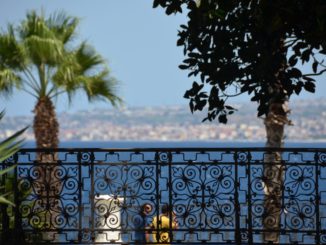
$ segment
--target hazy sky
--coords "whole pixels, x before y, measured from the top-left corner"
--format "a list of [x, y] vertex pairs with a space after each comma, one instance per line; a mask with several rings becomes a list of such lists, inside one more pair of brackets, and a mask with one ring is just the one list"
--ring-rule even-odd
[[[177, 69], [183, 58], [182, 48], [176, 46], [177, 36], [179, 25], [186, 22], [186, 15], [166, 16], [162, 9], [152, 9], [152, 0], [47, 0], [0, 0], [0, 25], [3, 30], [7, 23], [17, 23], [25, 17], [27, 10], [35, 9], [39, 10], [43, 8], [48, 15], [56, 10], [64, 10], [70, 15], [80, 17], [81, 21], [79, 28], [79, 40], [86, 40], [91, 44], [108, 60], [112, 75], [122, 82], [118, 92], [124, 100], [127, 107], [149, 105], [147, 106], [185, 104], [189, 102], [183, 98], [184, 91], [189, 88], [193, 80], [187, 77], [187, 73]], [[26, 115], [31, 113], [35, 103], [34, 98], [20, 91], [8, 99], [0, 99], [1, 107], [6, 109], [7, 115]], [[97, 107], [112, 107], [106, 103], [100, 102], [89, 104], [85, 96], [77, 95], [70, 107], [65, 96], [60, 97], [56, 104], [58, 111], [90, 110]], [[305, 93], [303, 97], [308, 98], [315, 98], [326, 97], [324, 93], [326, 89], [325, 76], [317, 84], [317, 93], [313, 95]], [[235, 99], [245, 101], [246, 97]]]

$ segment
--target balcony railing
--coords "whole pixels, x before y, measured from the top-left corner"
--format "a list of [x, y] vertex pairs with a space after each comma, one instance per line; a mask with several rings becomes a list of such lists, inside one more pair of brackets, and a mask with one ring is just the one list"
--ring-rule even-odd
[[[27, 243], [88, 244], [141, 244], [139, 234], [147, 233], [151, 244], [161, 243], [216, 244], [266, 244], [264, 233], [277, 233], [279, 244], [326, 244], [326, 149], [311, 149], [295, 148], [277, 149], [255, 148], [185, 148], [161, 149], [49, 149], [41, 151], [34, 149], [23, 149], [1, 164], [3, 169], [17, 163], [17, 169], [3, 177], [2, 182], [13, 193], [9, 198], [16, 203], [16, 207], [2, 206], [1, 236], [3, 242], [18, 239], [17, 235]], [[269, 215], [266, 211], [267, 199], [279, 199], [276, 214], [280, 218], [276, 228], [270, 229], [264, 224]], [[282, 180], [277, 184], [271, 173], [266, 174], [266, 164], [273, 164], [282, 170]], [[160, 208], [165, 205], [171, 209], [167, 213], [169, 226], [163, 228], [159, 221], [161, 213]], [[267, 183], [272, 183], [280, 189], [280, 195], [269, 196], [266, 191]], [[148, 204], [150, 208], [145, 216], [142, 212], [143, 204]], [[272, 163], [266, 162], [273, 155], [282, 157]], [[170, 241], [160, 241], [162, 233], [166, 235]], [[158, 223], [151, 226], [154, 221]]]

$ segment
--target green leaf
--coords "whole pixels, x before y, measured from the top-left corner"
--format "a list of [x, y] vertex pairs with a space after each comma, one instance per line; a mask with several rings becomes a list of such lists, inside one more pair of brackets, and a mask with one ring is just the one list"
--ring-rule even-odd
[[235, 109], [231, 106], [225, 105], [225, 108], [229, 110], [233, 110]]
[[154, 0], [153, 4], [153, 8], [159, 7], [157, 6], [160, 4], [160, 0]]
[[315, 84], [313, 82], [307, 81], [309, 82], [305, 82], [304, 85], [305, 90], [309, 92], [314, 93], [315, 91]]
[[[11, 156], [19, 150], [21, 146], [22, 142], [22, 140], [17, 140], [18, 138], [27, 128], [25, 128], [17, 132], [10, 137], [0, 143], [0, 160], [1, 162], [5, 160]], [[6, 195], [11, 194], [9, 193], [5, 194], [0, 196], [0, 203], [15, 206], [10, 200], [6, 199]], [[13, 170], [18, 166], [14, 165], [7, 168], [0, 170], [0, 176], [1, 176], [12, 171]], [[3, 111], [1, 112], [0, 113], [0, 120], [4, 115], [4, 111]], [[1, 187], [5, 189], [7, 188], [3, 187]]]
[[289, 60], [289, 65], [293, 67], [295, 66], [298, 60], [295, 54], [291, 56]]
[[299, 81], [301, 82], [299, 82], [295, 85], [294, 90], [297, 95], [299, 95], [302, 89], [303, 83], [304, 82]]
[[0, 203], [5, 204], [12, 205], [10, 206], [14, 206], [16, 205], [4, 197], [2, 196], [0, 196]]
[[312, 53], [311, 49], [306, 49], [302, 54], [301, 56], [302, 64], [304, 64], [304, 62], [309, 62], [310, 56]]
[[295, 68], [291, 68], [293, 69], [289, 71], [289, 75], [292, 77], [296, 78], [300, 78], [302, 75], [302, 73], [299, 69]]
[[11, 166], [7, 168], [0, 170], [0, 176], [5, 174], [13, 170], [18, 166], [16, 165], [12, 165], [14, 166]]
[[179, 69], [184, 70], [189, 68], [189, 65], [179, 65]]
[[189, 106], [192, 114], [194, 111], [194, 103], [192, 98], [189, 103]]
[[313, 72], [316, 73], [317, 73], [317, 68], [319, 63], [316, 61], [315, 61], [312, 65]]
[[220, 123], [226, 124], [227, 122], [227, 116], [224, 114], [223, 114], [219, 116], [218, 119]]
[[210, 119], [207, 117], [206, 117], [201, 121], [202, 123], [207, 121], [208, 120]]
[[17, 142], [17, 138], [23, 134], [28, 127], [25, 128], [17, 132], [16, 133], [0, 143], [0, 161], [2, 161], [6, 159], [11, 156], [19, 150], [22, 144], [23, 140], [18, 140]]

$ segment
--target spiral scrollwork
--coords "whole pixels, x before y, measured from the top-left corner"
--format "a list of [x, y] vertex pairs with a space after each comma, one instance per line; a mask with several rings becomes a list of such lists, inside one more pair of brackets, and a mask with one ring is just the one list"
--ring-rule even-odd
[[78, 187], [78, 181], [75, 179], [68, 178], [65, 182], [64, 180], [64, 187], [66, 191], [75, 191]]
[[32, 167], [29, 170], [28, 176], [32, 179], [35, 180], [37, 180], [44, 176], [45, 171], [46, 171], [44, 167], [45, 166], [39, 166], [35, 167], [36, 166]]
[[199, 220], [197, 216], [198, 215], [191, 213], [187, 215], [184, 220], [184, 225], [189, 228], [194, 228], [199, 226], [200, 224], [200, 218]]
[[318, 162], [318, 163], [322, 164], [326, 164], [326, 153], [324, 152], [318, 152], [320, 153], [316, 153], [316, 158]]
[[263, 220], [264, 224], [264, 227], [267, 229], [274, 229], [274, 228], [277, 224], [278, 220], [276, 216], [274, 214], [268, 213], [267, 213]]
[[246, 231], [247, 232], [243, 231], [241, 233], [241, 241], [243, 241], [244, 242], [249, 240], [249, 233]]
[[168, 163], [172, 161], [172, 156], [171, 152], [157, 152], [156, 155], [156, 160], [160, 163]]
[[79, 152], [77, 156], [78, 162], [85, 163], [90, 163], [94, 162], [95, 157], [93, 152]]
[[97, 167], [96, 170], [96, 174], [95, 187], [99, 192], [108, 191], [112, 192], [113, 193], [118, 194], [119, 181], [123, 175], [121, 167], [117, 166], [111, 166], [107, 168], [101, 167]]
[[84, 242], [88, 243], [92, 242], [93, 239], [92, 238], [93, 236], [91, 232], [86, 230], [82, 230], [81, 233], [80, 238], [81, 236], [81, 241]]
[[285, 189], [289, 195], [295, 195], [310, 194], [314, 193], [315, 180], [314, 179], [315, 174], [314, 169], [313, 167], [305, 167], [303, 168], [299, 166], [290, 166], [286, 172], [286, 176]]
[[322, 244], [326, 244], [326, 234], [325, 236], [324, 234], [320, 236], [320, 240]]
[[67, 223], [67, 217], [66, 217], [63, 215], [56, 215], [54, 219], [54, 227], [59, 228], [65, 227], [65, 226]]
[[141, 167], [137, 166], [133, 167], [132, 167], [129, 172], [130, 178], [133, 179], [140, 179], [143, 175], [143, 169]]
[[118, 200], [117, 200], [113, 198], [105, 199], [100, 199], [96, 200], [95, 206], [95, 210], [96, 219], [95, 217], [96, 223], [96, 227], [101, 228], [106, 228], [104, 227], [111, 228], [116, 228], [119, 224], [120, 219], [119, 221], [118, 215], [121, 210], [120, 204]]
[[18, 188], [19, 192], [21, 192], [24, 196], [28, 194], [30, 192], [31, 192], [32, 185], [31, 181], [30, 181], [26, 179], [20, 179], [18, 184]]
[[29, 222], [32, 227], [39, 228], [44, 228], [42, 227], [44, 223], [42, 222], [42, 218], [38, 215], [35, 214], [30, 217], [29, 218]]
[[67, 174], [66, 168], [62, 167], [56, 167], [52, 169], [54, 170], [53, 171], [52, 174], [53, 178], [57, 180], [61, 180], [61, 182], [64, 178], [65, 176], [66, 178]]
[[293, 198], [288, 200], [285, 205], [287, 214], [286, 217], [286, 225], [291, 229], [315, 229], [315, 218], [316, 212], [315, 207], [312, 202], [305, 201], [301, 201], [298, 196], [297, 198]]
[[250, 161], [251, 158], [251, 154], [247, 152], [237, 152], [234, 157], [235, 159], [238, 163], [248, 163], [246, 162]]

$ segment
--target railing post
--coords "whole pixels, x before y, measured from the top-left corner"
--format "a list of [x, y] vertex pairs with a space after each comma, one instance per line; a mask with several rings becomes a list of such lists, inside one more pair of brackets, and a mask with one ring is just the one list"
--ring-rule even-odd
[[251, 153], [249, 150], [247, 153], [247, 169], [246, 174], [248, 177], [248, 191], [246, 199], [247, 199], [248, 205], [248, 215], [247, 219], [248, 227], [248, 242], [250, 245], [253, 244], [253, 239], [252, 220], [252, 204], [251, 200], [252, 196], [251, 189], [251, 168], [250, 164], [251, 158]]
[[91, 188], [90, 195], [91, 201], [90, 199], [91, 205], [91, 223], [90, 221], [91, 229], [91, 238], [94, 243], [96, 237], [95, 236], [95, 230], [94, 221], [95, 207], [94, 203], [95, 201], [94, 184], [94, 163], [93, 159], [91, 159], [89, 168], [89, 172], [91, 180]]
[[78, 243], [81, 243], [82, 241], [83, 236], [82, 232], [82, 222], [83, 218], [82, 211], [84, 211], [82, 205], [82, 193], [83, 189], [82, 174], [82, 163], [80, 162], [78, 162], [78, 180], [79, 190], [78, 194], [79, 202], [79, 208], [78, 206], [79, 212], [79, 224], [78, 239]]
[[173, 230], [172, 226], [174, 217], [173, 213], [172, 196], [172, 160], [172, 153], [170, 152], [168, 152], [168, 179], [169, 197], [169, 232], [170, 242], [173, 242], [174, 239], [173, 234]]
[[316, 151], [315, 154], [315, 186], [316, 204], [316, 236], [315, 240], [317, 245], [321, 244], [320, 243], [320, 235], [321, 237], [320, 230], [320, 215], [319, 211], [320, 205], [320, 200], [318, 184], [320, 172], [318, 164], [319, 159], [318, 155], [318, 151]]
[[238, 151], [234, 151], [235, 169], [235, 208], [235, 221], [236, 223], [235, 227], [236, 229], [235, 234], [235, 238], [236, 244], [240, 245], [241, 243], [241, 238], [240, 219], [240, 210], [239, 197], [238, 188], [239, 190], [238, 173]]
[[151, 231], [153, 237], [155, 235], [157, 240], [159, 239], [157, 239], [159, 236], [159, 221], [160, 205], [159, 207], [160, 199], [159, 176], [161, 172], [160, 159], [160, 155], [159, 151], [156, 151], [156, 176], [155, 174], [156, 180], [155, 186], [156, 188], [156, 218], [157, 222], [155, 230], [153, 234], [153, 230]]

